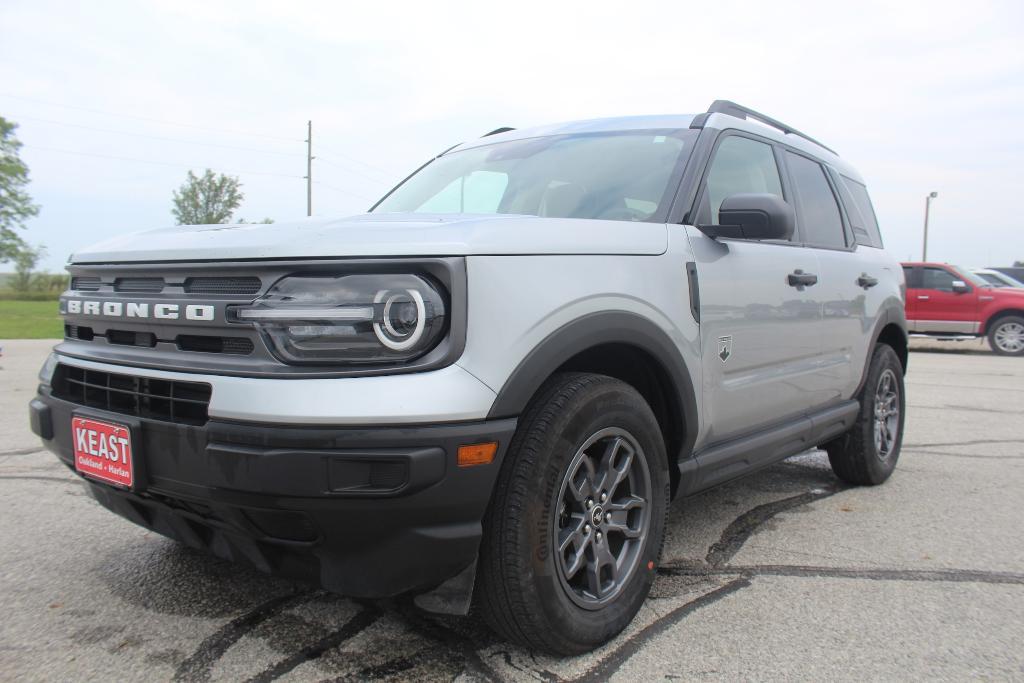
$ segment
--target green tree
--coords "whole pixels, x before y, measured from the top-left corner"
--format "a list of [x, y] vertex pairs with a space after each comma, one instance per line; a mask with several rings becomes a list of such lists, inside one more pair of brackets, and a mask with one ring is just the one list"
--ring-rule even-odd
[[20, 293], [31, 291], [34, 278], [33, 273], [38, 263], [46, 254], [45, 246], [32, 247], [26, 244], [21, 245], [14, 256], [15, 274], [11, 281], [11, 288]]
[[0, 116], [0, 262], [13, 260], [17, 257], [19, 250], [28, 247], [16, 230], [23, 227], [26, 220], [38, 214], [39, 207], [33, 204], [25, 188], [30, 180], [28, 168], [18, 155], [22, 144], [15, 136], [16, 124]]
[[207, 168], [201, 177], [189, 171], [185, 182], [180, 189], [174, 192], [172, 212], [178, 224], [191, 225], [216, 224], [227, 223], [244, 198], [239, 180], [234, 177], [214, 173]]
[[41, 272], [36, 274], [33, 280], [33, 289], [40, 292], [51, 294], [59, 294], [69, 287], [69, 276], [65, 274], [55, 273]]

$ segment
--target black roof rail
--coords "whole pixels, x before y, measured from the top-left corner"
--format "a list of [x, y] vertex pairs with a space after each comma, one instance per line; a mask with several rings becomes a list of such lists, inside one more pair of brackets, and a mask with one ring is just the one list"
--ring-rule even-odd
[[515, 128], [509, 127], [500, 127], [489, 132], [480, 137], [487, 137], [493, 135], [507, 132], [516, 130]]
[[728, 100], [715, 100], [708, 109], [706, 113], [698, 114], [691, 123], [689, 128], [702, 128], [711, 114], [720, 113], [743, 119], [752, 119], [777, 129], [784, 133], [798, 136], [821, 147], [838, 156], [837, 152], [815, 139], [790, 126], [756, 111]]

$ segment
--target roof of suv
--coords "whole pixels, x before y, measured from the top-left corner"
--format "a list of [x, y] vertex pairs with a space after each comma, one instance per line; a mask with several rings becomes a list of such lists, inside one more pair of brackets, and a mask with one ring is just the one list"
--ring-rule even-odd
[[[638, 130], [675, 130], [693, 127], [721, 130], [733, 129], [752, 133], [785, 144], [817, 158], [831, 166], [844, 175], [863, 184], [863, 179], [853, 167], [828, 148], [792, 128], [758, 113], [730, 102], [718, 100], [710, 107], [708, 112], [696, 115], [682, 114], [628, 116], [572, 121], [521, 129], [514, 129], [465, 142], [453, 149], [463, 150], [505, 141], [557, 135]], [[742, 118], [732, 112], [740, 114], [750, 112], [750, 118]], [[760, 120], [772, 122], [763, 124]]]

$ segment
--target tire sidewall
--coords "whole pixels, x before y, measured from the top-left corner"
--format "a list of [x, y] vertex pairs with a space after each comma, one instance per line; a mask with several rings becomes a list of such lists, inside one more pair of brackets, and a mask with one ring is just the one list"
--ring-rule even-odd
[[[892, 348], [886, 345], [879, 345], [873, 354], [872, 365], [864, 389], [862, 401], [861, 427], [864, 431], [862, 438], [864, 449], [865, 464], [871, 479], [874, 483], [880, 483], [889, 477], [897, 464], [901, 449], [906, 417], [906, 396], [902, 364]], [[887, 369], [893, 371], [898, 387], [899, 418], [896, 439], [889, 455], [884, 460], [879, 457], [874, 440], [874, 414], [877, 390], [880, 379]]]
[[[613, 381], [601, 384], [578, 395], [544, 435], [540, 461], [532, 479], [523, 517], [521, 546], [531, 548], [529, 587], [552, 631], [563, 635], [569, 650], [584, 650], [606, 641], [618, 633], [629, 623], [644, 601], [654, 580], [661, 550], [669, 495], [669, 481], [663, 440], [656, 419], [640, 395], [625, 384]], [[567, 595], [558, 574], [557, 559], [552, 528], [562, 480], [574, 456], [587, 438], [607, 427], [618, 427], [630, 433], [638, 443], [651, 476], [650, 527], [635, 568], [627, 583], [615, 599], [596, 610], [582, 608]]]
[[1024, 325], [1024, 318], [1017, 316], [1004, 316], [993, 323], [987, 335], [990, 347], [995, 354], [1004, 356], [1017, 357], [1024, 356], [1024, 349], [1017, 352], [1013, 352], [1000, 349], [995, 340], [996, 333], [1000, 327], [1006, 324], [1013, 323]]

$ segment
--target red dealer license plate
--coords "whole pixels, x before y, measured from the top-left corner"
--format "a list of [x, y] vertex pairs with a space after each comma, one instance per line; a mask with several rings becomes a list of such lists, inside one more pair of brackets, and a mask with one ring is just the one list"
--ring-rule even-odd
[[134, 480], [130, 432], [126, 426], [103, 422], [81, 417], [72, 417], [72, 430], [76, 470], [86, 476], [131, 489]]

